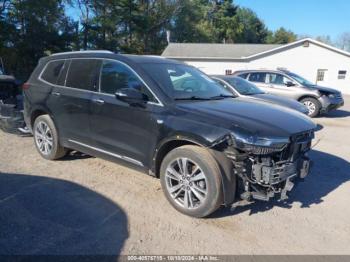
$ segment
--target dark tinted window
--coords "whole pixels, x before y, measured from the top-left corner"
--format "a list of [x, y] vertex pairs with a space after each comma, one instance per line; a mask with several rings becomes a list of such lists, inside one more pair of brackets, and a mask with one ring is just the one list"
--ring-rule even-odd
[[266, 73], [250, 73], [249, 77], [249, 81], [256, 82], [265, 83], [266, 75]]
[[98, 74], [101, 62], [101, 60], [95, 59], [72, 59], [69, 70], [66, 82], [66, 86], [68, 87], [80, 89], [96, 91], [98, 80]]
[[288, 83], [286, 82], [291, 82], [291, 80], [290, 80], [286, 77], [280, 74], [270, 73], [269, 72], [267, 79], [268, 79], [268, 83], [278, 85], [285, 85]]
[[57, 61], [52, 61], [48, 63], [44, 71], [41, 76], [41, 80], [42, 79], [50, 83], [55, 84], [57, 83], [57, 80], [59, 76], [65, 62], [65, 60], [61, 60]]
[[246, 79], [249, 74], [250, 73], [245, 73], [237, 75], [242, 78]]
[[65, 82], [69, 66], [71, 61], [70, 60], [66, 60], [63, 66], [63, 68], [62, 68], [57, 81], [57, 85], [65, 86]]
[[147, 96], [148, 101], [156, 102], [156, 100], [152, 94], [139, 78], [135, 74], [135, 73], [126, 66], [118, 62], [114, 61], [104, 61], [103, 64], [101, 74], [101, 84], [100, 88], [101, 92], [111, 94], [115, 94], [119, 89], [126, 88], [132, 88], [137, 89]]

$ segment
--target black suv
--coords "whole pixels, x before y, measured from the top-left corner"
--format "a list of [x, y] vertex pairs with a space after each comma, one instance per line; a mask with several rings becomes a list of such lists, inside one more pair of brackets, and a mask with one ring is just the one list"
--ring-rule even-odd
[[237, 187], [242, 191], [241, 198], [267, 200], [278, 193], [283, 200], [295, 181], [307, 175], [310, 162], [306, 155], [314, 135], [315, 125], [307, 116], [290, 109], [233, 98], [231, 94], [199, 70], [179, 62], [158, 57], [146, 56], [119, 55], [104, 51], [94, 52], [77, 52], [57, 54], [42, 58], [25, 87], [25, 121], [32, 130], [37, 151], [45, 158], [51, 160], [63, 157], [71, 149], [137, 167], [149, 174], [160, 178], [163, 190], [168, 200], [178, 211], [194, 217], [203, 217], [212, 213], [222, 204], [228, 205], [234, 202]]

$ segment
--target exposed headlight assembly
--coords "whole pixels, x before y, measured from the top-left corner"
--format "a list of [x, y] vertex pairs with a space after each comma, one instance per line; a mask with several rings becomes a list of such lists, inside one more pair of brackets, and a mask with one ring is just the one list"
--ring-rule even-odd
[[232, 138], [234, 146], [239, 149], [243, 151], [258, 155], [266, 155], [277, 152], [281, 152], [288, 144], [290, 142], [288, 138], [263, 138], [255, 136], [246, 136], [238, 134], [232, 134]]

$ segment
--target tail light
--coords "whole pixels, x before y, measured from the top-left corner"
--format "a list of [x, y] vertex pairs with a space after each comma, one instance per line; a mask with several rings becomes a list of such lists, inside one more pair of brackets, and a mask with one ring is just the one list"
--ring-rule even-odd
[[22, 87], [23, 90], [28, 90], [30, 86], [31, 85], [27, 82], [23, 84]]

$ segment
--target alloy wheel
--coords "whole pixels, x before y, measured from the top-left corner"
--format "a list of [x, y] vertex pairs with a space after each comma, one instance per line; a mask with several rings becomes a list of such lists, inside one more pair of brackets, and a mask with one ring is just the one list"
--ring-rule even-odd
[[311, 115], [315, 112], [316, 108], [316, 106], [312, 101], [306, 100], [303, 104], [307, 107], [309, 112], [307, 113], [310, 115]]
[[169, 164], [166, 170], [165, 179], [166, 183], [166, 187], [169, 193], [174, 200], [180, 207], [188, 209], [195, 209], [199, 207], [204, 203], [206, 199], [208, 194], [207, 187], [207, 181], [206, 176], [198, 164], [191, 160], [187, 158], [177, 158]]
[[50, 128], [45, 122], [41, 121], [36, 125], [35, 132], [35, 140], [38, 148], [41, 153], [45, 155], [49, 155], [51, 153], [53, 146], [53, 141], [52, 132]]

